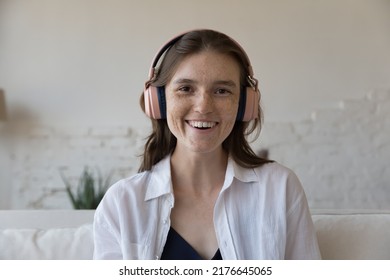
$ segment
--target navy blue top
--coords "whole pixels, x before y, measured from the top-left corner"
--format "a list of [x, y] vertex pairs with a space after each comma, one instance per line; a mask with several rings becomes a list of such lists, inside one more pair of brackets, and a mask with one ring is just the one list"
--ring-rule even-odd
[[[185, 239], [184, 239], [171, 227], [168, 234], [167, 239], [161, 258], [163, 260], [203, 260], [202, 258]], [[213, 260], [222, 260], [219, 248], [212, 259]]]

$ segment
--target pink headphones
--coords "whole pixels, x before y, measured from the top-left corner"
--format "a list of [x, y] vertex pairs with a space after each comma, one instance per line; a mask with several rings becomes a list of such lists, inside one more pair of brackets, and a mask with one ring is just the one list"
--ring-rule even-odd
[[[247, 122], [256, 119], [258, 116], [258, 109], [260, 97], [260, 93], [258, 89], [258, 81], [253, 76], [253, 70], [248, 57], [246, 53], [240, 45], [236, 41], [229, 37], [237, 46], [241, 50], [245, 57], [249, 75], [248, 80], [250, 86], [246, 87], [242, 87], [237, 116], [236, 120]], [[145, 112], [151, 119], [166, 119], [165, 87], [158, 87], [146, 85], [144, 90]], [[186, 34], [190, 32], [186, 32], [175, 37], [163, 45], [154, 58], [149, 73], [149, 81], [155, 76], [155, 69], [159, 60], [168, 49], [172, 46]]]

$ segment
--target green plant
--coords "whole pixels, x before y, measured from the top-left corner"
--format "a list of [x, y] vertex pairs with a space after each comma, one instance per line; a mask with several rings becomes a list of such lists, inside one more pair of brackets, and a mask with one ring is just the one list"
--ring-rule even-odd
[[77, 189], [74, 194], [72, 190], [72, 185], [68, 179], [61, 173], [61, 177], [65, 184], [67, 193], [75, 209], [96, 209], [110, 185], [111, 175], [107, 176], [104, 180], [99, 170], [96, 178], [93, 173], [90, 171], [88, 167], [85, 167], [78, 181]]

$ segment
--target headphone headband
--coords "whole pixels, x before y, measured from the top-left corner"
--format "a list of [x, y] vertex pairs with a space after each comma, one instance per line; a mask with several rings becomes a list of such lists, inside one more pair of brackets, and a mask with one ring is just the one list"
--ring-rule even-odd
[[[189, 33], [196, 31], [202, 31], [202, 29], [195, 29], [180, 34], [174, 37], [162, 46], [153, 59], [149, 72], [149, 80], [151, 80], [154, 76], [156, 67], [160, 59], [169, 48], [171, 47], [184, 36]], [[248, 81], [252, 87], [253, 86], [257, 91], [257, 86], [258, 81], [254, 78], [254, 74], [253, 69], [251, 65], [249, 57], [241, 45], [235, 40], [229, 36], [225, 34], [222, 35], [224, 35], [233, 42], [234, 42], [236, 46], [240, 49], [245, 58], [246, 62], [246, 66], [248, 70]]]

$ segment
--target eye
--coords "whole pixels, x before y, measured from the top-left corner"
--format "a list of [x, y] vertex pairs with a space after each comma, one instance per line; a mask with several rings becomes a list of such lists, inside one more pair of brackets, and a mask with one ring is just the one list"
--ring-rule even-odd
[[214, 92], [218, 95], [227, 95], [231, 93], [231, 91], [227, 89], [223, 88], [219, 88]]
[[189, 86], [182, 86], [178, 88], [179, 93], [180, 92], [187, 93], [192, 91], [192, 88]]

